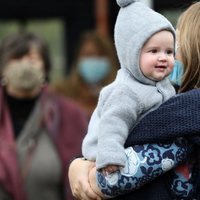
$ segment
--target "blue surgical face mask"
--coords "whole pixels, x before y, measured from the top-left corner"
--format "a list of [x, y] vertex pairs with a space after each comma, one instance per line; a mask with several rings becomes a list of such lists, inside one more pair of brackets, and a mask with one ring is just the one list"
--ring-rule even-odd
[[85, 58], [81, 59], [79, 63], [78, 64], [78, 71], [80, 75], [87, 83], [91, 84], [95, 84], [103, 80], [109, 73], [111, 69], [109, 60], [106, 58], [101, 58], [91, 57], [87, 57], [89, 58]]
[[175, 60], [175, 63], [172, 71], [170, 75], [169, 76], [170, 81], [175, 84], [179, 86], [181, 85], [183, 73], [183, 67], [184, 69], [182, 62], [178, 61], [180, 60]]

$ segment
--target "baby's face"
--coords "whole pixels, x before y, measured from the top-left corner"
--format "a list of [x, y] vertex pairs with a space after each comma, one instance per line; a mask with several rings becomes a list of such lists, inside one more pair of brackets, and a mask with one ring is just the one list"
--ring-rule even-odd
[[140, 60], [140, 68], [143, 74], [148, 78], [152, 80], [159, 81], [160, 81], [170, 74], [173, 68], [174, 62], [174, 38], [171, 32], [163, 30], [155, 34], [146, 42], [141, 51]]

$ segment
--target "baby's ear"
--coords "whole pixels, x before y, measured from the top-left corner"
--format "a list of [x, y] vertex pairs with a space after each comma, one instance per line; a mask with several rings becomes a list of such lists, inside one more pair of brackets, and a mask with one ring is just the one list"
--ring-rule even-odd
[[121, 7], [125, 7], [132, 3], [138, 1], [136, 0], [116, 0], [118, 5]]

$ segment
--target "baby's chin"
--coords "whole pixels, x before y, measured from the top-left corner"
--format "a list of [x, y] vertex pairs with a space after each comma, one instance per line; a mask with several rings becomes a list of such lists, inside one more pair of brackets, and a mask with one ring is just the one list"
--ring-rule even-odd
[[169, 73], [164, 73], [162, 74], [158, 74], [152, 77], [151, 76], [151, 80], [158, 82], [163, 80], [164, 79], [168, 76], [169, 76]]
[[162, 76], [158, 77], [149, 77], [149, 79], [153, 80], [151, 81], [159, 82], [163, 80], [166, 76]]

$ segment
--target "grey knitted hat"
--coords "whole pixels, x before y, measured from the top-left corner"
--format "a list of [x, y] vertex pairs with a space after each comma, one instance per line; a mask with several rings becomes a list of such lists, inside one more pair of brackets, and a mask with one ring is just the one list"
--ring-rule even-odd
[[143, 46], [148, 39], [154, 34], [162, 30], [168, 30], [172, 33], [175, 39], [175, 31], [173, 27], [169, 21], [162, 15], [156, 12], [142, 3], [134, 0], [117, 0], [117, 3], [121, 8], [118, 14], [115, 26], [114, 35], [115, 40], [115, 44], [119, 60], [122, 68], [127, 68], [130, 73], [137, 79], [148, 84], [155, 84], [149, 79], [145, 78], [140, 69], [139, 64], [139, 57]]

